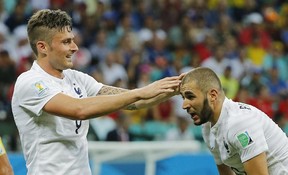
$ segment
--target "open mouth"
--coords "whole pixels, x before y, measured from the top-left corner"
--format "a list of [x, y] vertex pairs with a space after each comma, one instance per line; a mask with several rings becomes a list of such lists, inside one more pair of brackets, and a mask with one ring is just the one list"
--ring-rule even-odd
[[190, 113], [191, 119], [195, 120], [194, 121], [200, 118], [199, 117], [196, 113]]

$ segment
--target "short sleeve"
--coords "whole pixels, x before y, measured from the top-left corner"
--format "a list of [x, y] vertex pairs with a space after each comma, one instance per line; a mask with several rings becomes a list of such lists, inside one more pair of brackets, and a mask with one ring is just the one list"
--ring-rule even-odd
[[17, 100], [19, 106], [33, 113], [37, 116], [40, 116], [42, 112], [42, 109], [47, 102], [53, 97], [57, 94], [61, 92], [61, 89], [57, 85], [50, 80], [46, 80], [42, 78], [33, 78], [35, 79], [29, 78], [25, 78], [27, 79], [22, 79], [19, 83], [15, 85], [14, 94], [14, 95]]
[[232, 125], [231, 124], [228, 133], [229, 140], [231, 144], [236, 150], [239, 153], [241, 161], [244, 162], [268, 150], [268, 146], [264, 135], [264, 131], [262, 125], [262, 120], [258, 120], [262, 117], [256, 115], [260, 115], [260, 114], [252, 110], [239, 120]]
[[84, 74], [85, 79], [83, 78], [85, 81], [84, 85], [86, 85], [87, 95], [90, 96], [96, 96], [100, 90], [103, 86], [103, 84], [98, 82], [99, 81], [97, 81], [92, 77], [86, 74]]

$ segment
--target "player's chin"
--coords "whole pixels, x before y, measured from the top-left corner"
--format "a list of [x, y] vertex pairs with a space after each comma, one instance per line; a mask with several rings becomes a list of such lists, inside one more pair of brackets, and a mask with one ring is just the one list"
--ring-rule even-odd
[[67, 69], [72, 68], [73, 68], [73, 62], [70, 60], [66, 60], [65, 65], [65, 66]]
[[198, 117], [192, 117], [192, 119], [194, 123], [194, 125], [201, 125], [202, 123], [201, 119]]
[[194, 125], [198, 126], [202, 124], [202, 123], [200, 119], [196, 120], [192, 120], [194, 121]]

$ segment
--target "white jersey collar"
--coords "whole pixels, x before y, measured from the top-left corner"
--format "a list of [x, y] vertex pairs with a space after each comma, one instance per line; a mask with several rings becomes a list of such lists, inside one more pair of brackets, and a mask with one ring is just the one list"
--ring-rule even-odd
[[[53, 76], [49, 74], [41, 68], [37, 62], [37, 60], [35, 60], [32, 65], [31, 70], [34, 70], [41, 74], [45, 75], [47, 78], [47, 76], [55, 80], [56, 81], [62, 81], [65, 77], [65, 75], [63, 79], [58, 78]], [[64, 71], [63, 72], [64, 74]]]

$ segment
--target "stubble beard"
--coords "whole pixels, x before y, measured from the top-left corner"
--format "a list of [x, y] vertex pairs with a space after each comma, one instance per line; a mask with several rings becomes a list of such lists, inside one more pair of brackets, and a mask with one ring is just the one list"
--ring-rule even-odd
[[206, 97], [203, 102], [203, 107], [200, 113], [199, 117], [200, 121], [196, 123], [193, 123], [198, 126], [203, 124], [209, 121], [211, 118], [213, 114], [213, 112], [210, 106], [209, 106], [207, 97]]

